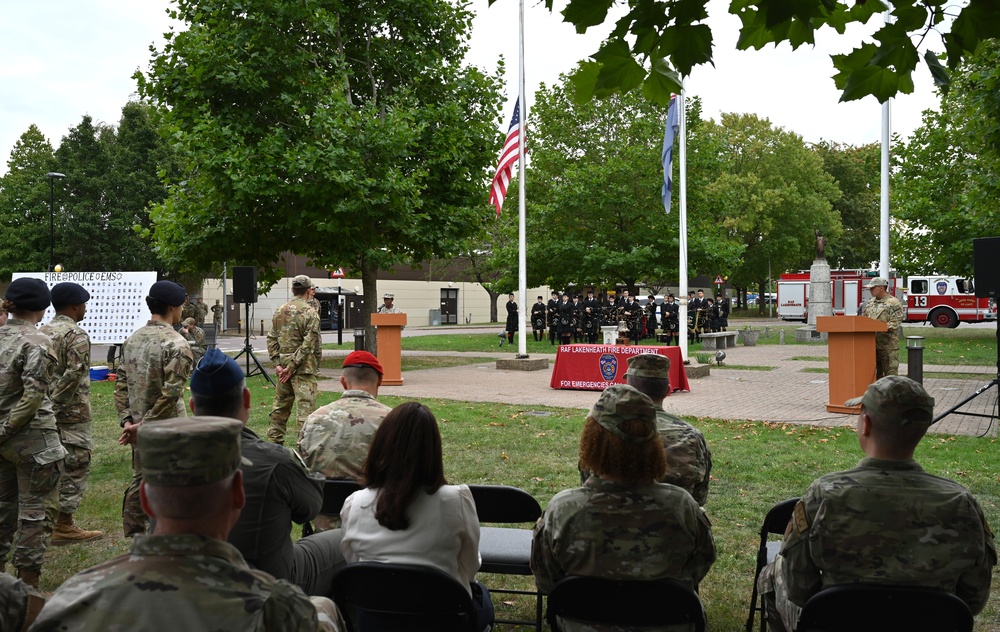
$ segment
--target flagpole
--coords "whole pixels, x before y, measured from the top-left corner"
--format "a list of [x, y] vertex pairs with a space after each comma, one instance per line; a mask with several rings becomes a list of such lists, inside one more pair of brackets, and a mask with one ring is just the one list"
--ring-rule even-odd
[[678, 96], [679, 136], [679, 185], [680, 189], [679, 202], [679, 274], [678, 299], [679, 305], [678, 323], [679, 345], [683, 362], [688, 360], [687, 311], [688, 280], [687, 238], [686, 195], [686, 126], [685, 93], [683, 81], [681, 91]]
[[518, 156], [518, 182], [519, 204], [518, 236], [519, 250], [518, 260], [519, 292], [518, 308], [519, 328], [517, 358], [527, 358], [526, 337], [528, 326], [527, 319], [526, 256], [526, 214], [525, 191], [525, 128], [527, 115], [525, 91], [524, 38], [524, 0], [519, 1], [519, 105], [520, 110]]
[[[885, 101], [882, 105], [881, 171], [880, 220], [880, 258], [879, 262], [880, 276], [889, 279], [891, 274], [890, 255], [890, 198], [890, 148], [891, 98]], [[891, 10], [886, 10], [884, 19], [887, 26], [892, 23]]]

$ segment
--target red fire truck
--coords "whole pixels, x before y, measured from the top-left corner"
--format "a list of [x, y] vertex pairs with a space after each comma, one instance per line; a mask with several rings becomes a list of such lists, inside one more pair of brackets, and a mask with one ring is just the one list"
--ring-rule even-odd
[[[861, 304], [871, 296], [864, 286], [874, 277], [878, 275], [876, 271], [867, 270], [849, 269], [847, 270], [831, 270], [832, 306], [834, 315], [856, 315]], [[784, 320], [806, 322], [808, 317], [810, 273], [807, 269], [794, 273], [780, 275], [777, 286], [778, 317]], [[897, 291], [897, 279], [894, 275], [890, 280], [889, 292], [896, 295]]]
[[915, 276], [906, 278], [906, 322], [920, 322], [927, 321], [936, 327], [957, 327], [960, 322], [994, 322], [997, 317], [997, 306], [992, 298], [976, 298], [972, 279], [943, 275]]

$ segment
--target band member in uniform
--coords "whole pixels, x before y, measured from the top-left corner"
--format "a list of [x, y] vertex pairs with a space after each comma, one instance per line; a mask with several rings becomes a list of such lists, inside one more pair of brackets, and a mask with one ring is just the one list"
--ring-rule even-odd
[[719, 307], [712, 298], [706, 298], [704, 303], [705, 307], [704, 309], [706, 316], [706, 329], [714, 333], [720, 331], [720, 314]]
[[536, 341], [543, 341], [545, 332], [546, 320], [546, 307], [542, 296], [537, 296], [537, 302], [532, 306], [530, 315], [534, 340]]
[[549, 330], [549, 339], [551, 345], [555, 345], [555, 341], [557, 336], [558, 326], [558, 312], [560, 300], [560, 296], [557, 291], [553, 291], [550, 299], [547, 304], [547, 322]]
[[658, 308], [655, 295], [649, 295], [645, 308], [646, 314], [646, 333], [655, 340], [658, 324], [656, 316], [657, 308]]
[[514, 335], [519, 329], [518, 306], [514, 299], [515, 295], [510, 292], [506, 306], [507, 315], [506, 322], [506, 331], [508, 343], [513, 345]]
[[565, 344], [571, 344], [571, 340], [573, 333], [573, 324], [575, 308], [569, 299], [569, 293], [561, 295], [561, 300], [558, 306], [558, 332], [560, 341], [560, 345]]
[[688, 306], [689, 324], [689, 333], [688, 331], [689, 342], [699, 342], [701, 333], [704, 325], [704, 317], [702, 312], [704, 301], [704, 292], [699, 290], [696, 298], [693, 292], [689, 292], [689, 302]]
[[584, 341], [583, 322], [583, 306], [580, 300], [580, 295], [574, 295], [572, 302], [574, 309], [572, 325], [572, 337], [574, 343], [581, 343]]
[[717, 295], [716, 302], [717, 307], [720, 313], [719, 322], [721, 331], [727, 331], [728, 327], [728, 317], [731, 311], [731, 300], [725, 295], [721, 293]]
[[662, 325], [666, 339], [667, 345], [679, 345], [679, 306], [675, 301], [675, 296], [672, 294], [668, 294], [661, 307], [661, 319]]
[[635, 300], [633, 296], [626, 296], [625, 302], [622, 308], [622, 316], [628, 328], [630, 344], [637, 344], [640, 333], [641, 306]]
[[594, 292], [591, 290], [587, 292], [587, 298], [583, 303], [583, 327], [587, 338], [587, 342], [591, 344], [596, 343], [600, 325], [600, 307], [597, 301], [594, 297]]

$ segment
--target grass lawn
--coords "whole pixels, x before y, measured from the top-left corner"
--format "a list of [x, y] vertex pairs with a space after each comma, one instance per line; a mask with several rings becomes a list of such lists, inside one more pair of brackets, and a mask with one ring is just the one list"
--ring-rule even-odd
[[[734, 632], [742, 629], [750, 592], [759, 525], [768, 508], [780, 500], [800, 495], [812, 479], [826, 472], [853, 467], [862, 456], [852, 430], [707, 419], [691, 419], [704, 432], [713, 454], [712, 484], [707, 508], [718, 550], [718, 560], [702, 584], [700, 595], [709, 617], [709, 629], [716, 632]], [[531, 492], [544, 507], [555, 492], [578, 485], [577, 448], [584, 415], [578, 410], [425, 400], [438, 417], [444, 441], [445, 469], [449, 482], [511, 484]], [[122, 493], [130, 477], [129, 450], [115, 444], [119, 431], [113, 410], [111, 382], [93, 384], [94, 454], [90, 487], [76, 520], [84, 527], [102, 529], [108, 534], [103, 540], [88, 544], [49, 549], [42, 579], [43, 588], [51, 590], [70, 575], [128, 550], [121, 533], [120, 514]], [[991, 523], [1000, 525], [1000, 478], [995, 471], [995, 438], [936, 436], [925, 439], [917, 455], [928, 471], [960, 481], [977, 495]], [[264, 436], [273, 391], [259, 376], [249, 380], [254, 402], [250, 427]], [[500, 617], [531, 617], [534, 602], [524, 597], [508, 603], [506, 595], [496, 595], [495, 605]], [[976, 631], [997, 630], [998, 602], [994, 597], [977, 621]], [[486, 586], [532, 587], [531, 578], [480, 575]], [[320, 406], [339, 396], [331, 393], [319, 393]], [[398, 397], [383, 397], [390, 406], [406, 400]]]

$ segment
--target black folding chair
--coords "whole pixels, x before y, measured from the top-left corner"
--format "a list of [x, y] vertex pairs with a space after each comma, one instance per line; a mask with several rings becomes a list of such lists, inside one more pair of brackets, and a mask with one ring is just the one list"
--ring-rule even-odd
[[908, 632], [972, 632], [974, 623], [973, 615], [967, 604], [953, 594], [937, 589], [921, 587], [865, 584], [853, 584], [832, 587], [821, 591], [810, 598], [803, 608], [795, 632], [882, 632], [890, 630], [904, 630]]
[[[356, 480], [350, 479], [326, 479], [323, 489], [323, 503], [319, 514], [338, 516], [348, 496], [363, 488]], [[310, 522], [306, 522], [303, 526], [303, 537], [310, 535], [314, 533], [314, 529]]]
[[[481, 527], [480, 544], [481, 566], [479, 572], [531, 576], [530, 561], [532, 530], [519, 528]], [[487, 485], [469, 485], [476, 504], [478, 518], [481, 523], [534, 523], [541, 515], [541, 508], [536, 499], [528, 493], [516, 487]], [[540, 632], [542, 623], [543, 598], [540, 592], [488, 587], [492, 593], [534, 595], [536, 600], [536, 617], [534, 621], [497, 619], [496, 623], [532, 625]]]
[[760, 543], [757, 551], [756, 562], [750, 606], [748, 617], [745, 627], [748, 632], [753, 628], [755, 612], [761, 612], [761, 632], [765, 632], [766, 626], [763, 601], [758, 606], [758, 596], [757, 580], [763, 568], [770, 562], [774, 560], [780, 550], [781, 539], [770, 541], [770, 535], [783, 536], [788, 524], [795, 506], [800, 498], [793, 498], [779, 503], [773, 506], [766, 515], [760, 530]]
[[[466, 588], [453, 577], [433, 567], [418, 565], [369, 562], [347, 564], [335, 574], [332, 580], [332, 598], [341, 609], [346, 608], [345, 616], [350, 632], [374, 632], [355, 625], [352, 609], [393, 621], [391, 629], [410, 632], [477, 632], [475, 611], [472, 600]], [[377, 632], [383, 632], [383, 624], [379, 624]]]
[[697, 595], [684, 585], [669, 579], [640, 581], [628, 580], [615, 580], [591, 577], [569, 576], [559, 581], [549, 594], [546, 618], [553, 632], [561, 632], [560, 619], [566, 619], [586, 624], [628, 627], [647, 627], [683, 624], [693, 625], [696, 632], [705, 632], [707, 625], [704, 610]]

